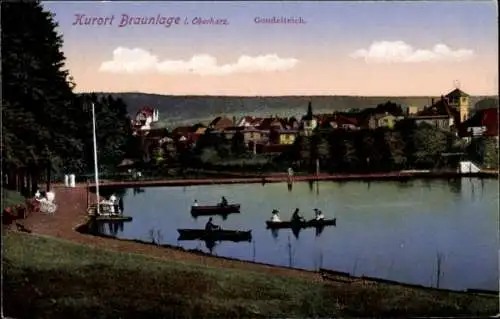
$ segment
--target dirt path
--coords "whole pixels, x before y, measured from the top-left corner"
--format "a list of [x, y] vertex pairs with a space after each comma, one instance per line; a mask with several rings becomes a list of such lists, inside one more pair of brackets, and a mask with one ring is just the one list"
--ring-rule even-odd
[[56, 195], [56, 201], [58, 205], [58, 209], [54, 215], [48, 215], [41, 213], [34, 213], [24, 220], [18, 221], [34, 233], [69, 240], [78, 243], [116, 251], [142, 254], [154, 257], [172, 260], [187, 261], [198, 263], [210, 266], [229, 268], [236, 268], [269, 273], [279, 275], [299, 277], [307, 278], [313, 280], [320, 280], [319, 274], [312, 272], [263, 265], [234, 260], [230, 260], [196, 254], [171, 248], [164, 248], [122, 240], [104, 238], [81, 234], [74, 229], [85, 221], [86, 217], [87, 199], [87, 191], [85, 186], [81, 185], [75, 188], [66, 188], [62, 186], [56, 185], [53, 190]]

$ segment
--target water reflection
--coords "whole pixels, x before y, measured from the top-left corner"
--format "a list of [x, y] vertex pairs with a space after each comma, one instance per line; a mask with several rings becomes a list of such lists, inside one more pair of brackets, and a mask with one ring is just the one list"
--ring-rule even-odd
[[118, 205], [121, 213], [123, 214], [124, 212], [124, 205], [123, 196], [120, 196], [119, 199]]
[[460, 178], [453, 178], [448, 180], [448, 185], [451, 192], [455, 194], [461, 194], [462, 188], [462, 179]]
[[90, 219], [88, 223], [87, 222], [88, 231], [89, 233], [94, 235], [103, 234], [108, 234], [112, 236], [117, 236], [118, 233], [122, 233], [124, 230], [124, 221], [98, 221], [94, 219]]
[[428, 178], [424, 178], [423, 180], [422, 178], [422, 186], [427, 189], [430, 190], [432, 190], [433, 184], [434, 181], [432, 179]]
[[209, 254], [213, 254], [215, 248], [217, 244], [216, 241], [212, 240], [205, 240], [205, 245], [208, 250], [211, 253]]
[[145, 191], [145, 190], [139, 187], [135, 187], [134, 189], [133, 187], [133, 194], [134, 196], [138, 194], [144, 193]]
[[403, 178], [398, 181], [398, 187], [404, 189], [404, 188], [408, 188], [412, 186], [412, 183], [411, 183], [409, 178]]
[[273, 238], [276, 240], [278, 239], [279, 233], [279, 229], [271, 229], [271, 233]]
[[[293, 227], [289, 228], [296, 239], [299, 239], [300, 235], [301, 232], [307, 228], [299, 227]], [[315, 229], [315, 237], [320, 237], [322, 233], [323, 233], [326, 226], [322, 225], [324, 226], [310, 227]], [[279, 233], [280, 229], [270, 229], [271, 234], [273, 238], [273, 239], [277, 240], [279, 237]]]
[[225, 221], [227, 220], [230, 213], [213, 213], [209, 215], [207, 214], [201, 215], [196, 213], [192, 211], [191, 210], [191, 215], [194, 220], [197, 220], [199, 216], [200, 217], [217, 216], [221, 217], [222, 220]]
[[[436, 272], [436, 251], [442, 252], [446, 259], [442, 266], [442, 287], [457, 289], [473, 288], [498, 289], [498, 260], [494, 258], [498, 243], [497, 211], [498, 207], [498, 186], [496, 180], [463, 179], [411, 179], [407, 181], [373, 181], [369, 183], [358, 181], [328, 181], [316, 183], [323, 189], [321, 195], [314, 194], [314, 182], [295, 182], [284, 187], [283, 183], [268, 183], [263, 187], [259, 184], [195, 186], [191, 187], [158, 187], [144, 188], [145, 193], [133, 196], [132, 188], [124, 199], [128, 212], [135, 219], [120, 233], [120, 227], [113, 226], [119, 237], [131, 239], [142, 239], [151, 227], [160, 227], [167, 244], [175, 244], [178, 238], [177, 229], [180, 225], [193, 228], [203, 227], [205, 219], [194, 221], [189, 212], [193, 198], [208, 202], [217, 200], [223, 195], [230, 193], [231, 199], [242, 205], [241, 213], [222, 217], [224, 228], [238, 230], [251, 230], [259, 253], [256, 261], [279, 265], [313, 269], [322, 264], [325, 268], [412, 283], [429, 285], [429, 275]], [[267, 230], [264, 223], [272, 209], [278, 208], [287, 220], [295, 207], [319, 207], [325, 212], [335, 212], [335, 216], [343, 222], [339, 229], [324, 231], [325, 227], [295, 231], [291, 229]], [[252, 248], [238, 243], [198, 240], [179, 244], [186, 249], [201, 249], [217, 255], [252, 260]], [[166, 202], [169, 207], [169, 214], [160, 213], [157, 207], [164, 207]], [[101, 225], [102, 232], [109, 233], [110, 226]], [[287, 251], [287, 236], [294, 249]], [[331, 245], [335, 241], [342, 245]], [[465, 235], [469, 240], [463, 241]]]
[[325, 228], [325, 226], [320, 226], [315, 228], [315, 233], [316, 237], [320, 237], [323, 232]]
[[[203, 242], [205, 247], [210, 254], [214, 254], [215, 250], [215, 248], [221, 244], [223, 242], [230, 243], [228, 242], [235, 243], [245, 243], [252, 242], [253, 246], [253, 253], [255, 256], [255, 241], [245, 240], [224, 240], [206, 239], [208, 238], [202, 239], [196, 239], [196, 240], [179, 237], [177, 240], [178, 242], [187, 241], [196, 241], [200, 243]], [[200, 246], [198, 244], [198, 250]]]
[[123, 232], [124, 228], [124, 222], [106, 222], [106, 223], [108, 226], [109, 234], [113, 236], [115, 236], [119, 233], [117, 232]]

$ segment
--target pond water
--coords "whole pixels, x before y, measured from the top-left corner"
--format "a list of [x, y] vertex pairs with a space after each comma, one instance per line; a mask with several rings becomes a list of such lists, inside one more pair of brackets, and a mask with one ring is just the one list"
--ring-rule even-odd
[[[266, 263], [314, 270], [320, 267], [350, 273], [358, 276], [363, 275], [436, 287], [438, 262], [441, 270], [440, 288], [459, 289], [472, 288], [498, 290], [498, 274], [499, 230], [498, 215], [499, 197], [497, 180], [464, 178], [455, 180], [413, 180], [405, 182], [343, 182], [295, 183], [290, 190], [285, 183], [267, 184], [219, 185], [184, 187], [154, 187], [137, 190], [127, 189], [123, 198], [124, 214], [133, 217], [133, 221], [115, 229], [105, 227], [100, 231], [122, 238], [151, 241], [153, 236], [162, 243], [176, 245], [191, 249], [196, 248], [208, 251], [205, 243], [197, 241], [178, 241], [178, 228], [203, 228], [209, 217], [193, 218], [189, 212], [194, 198], [202, 205], [215, 205], [223, 195], [231, 202], [241, 203], [241, 214], [230, 214], [226, 220], [214, 216], [214, 221], [225, 229], [252, 230], [253, 242], [219, 242], [213, 249], [213, 254], [223, 256]], [[288, 219], [297, 206], [307, 218], [314, 216], [312, 208], [319, 207], [327, 217], [337, 217], [337, 226], [328, 227], [317, 237], [314, 229], [303, 229], [296, 238], [291, 230], [283, 229], [275, 237], [266, 227], [265, 222], [274, 208], [281, 210], [281, 219]]]

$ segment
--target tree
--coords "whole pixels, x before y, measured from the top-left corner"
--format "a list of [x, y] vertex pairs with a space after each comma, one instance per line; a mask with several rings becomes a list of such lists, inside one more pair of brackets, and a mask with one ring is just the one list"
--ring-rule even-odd
[[319, 162], [323, 163], [329, 158], [330, 154], [330, 146], [329, 141], [322, 137], [319, 137], [315, 144], [315, 151], [317, 158], [321, 161]]
[[195, 149], [196, 153], [200, 154], [203, 149], [206, 148], [214, 148], [219, 144], [223, 142], [222, 138], [220, 135], [213, 131], [209, 129], [207, 129], [204, 134], [201, 135], [197, 140]]
[[[103, 169], [110, 171], [115, 169], [118, 164], [122, 161], [132, 140], [137, 140], [132, 135], [130, 120], [127, 114], [127, 105], [120, 99], [114, 99], [111, 95], [98, 97], [96, 94], [85, 94], [79, 97], [79, 101], [84, 106], [86, 113], [79, 123], [82, 136], [84, 143], [84, 157], [87, 171], [91, 169], [93, 162], [93, 129], [91, 104], [94, 104], [96, 120], [96, 137], [98, 149], [98, 156], [99, 166]], [[151, 152], [149, 152], [150, 145], [146, 141], [144, 136], [139, 137], [140, 145], [144, 153], [143, 159], [148, 159]]]
[[495, 138], [489, 137], [480, 137], [472, 140], [472, 141], [467, 150], [470, 159], [475, 162], [479, 163], [483, 165], [487, 168], [498, 168], [498, 155], [499, 151], [498, 142]]
[[158, 165], [162, 163], [165, 159], [165, 153], [163, 148], [157, 145], [154, 149], [152, 153], [156, 164]]
[[355, 145], [353, 140], [347, 138], [343, 140], [343, 151], [342, 162], [343, 166], [346, 170], [351, 171], [355, 169], [359, 164], [359, 159], [357, 155], [356, 154], [356, 150]]
[[484, 154], [482, 164], [487, 168], [498, 168], [499, 166], [499, 147], [498, 140], [492, 137], [486, 137], [482, 139], [482, 140], [484, 147]]
[[385, 102], [387, 103], [380, 104], [375, 108], [377, 113], [384, 113], [386, 112], [395, 116], [399, 116], [403, 115], [403, 111], [401, 105], [398, 104], [390, 101]]
[[434, 168], [441, 158], [441, 154], [447, 150], [448, 140], [445, 132], [426, 123], [421, 123], [416, 129], [413, 135], [413, 145], [414, 149], [413, 158], [413, 162], [418, 166], [429, 168]]
[[239, 156], [245, 153], [246, 149], [244, 137], [243, 133], [239, 131], [237, 131], [233, 136], [231, 140], [231, 153], [237, 156]]
[[405, 152], [405, 147], [406, 147], [405, 143], [402, 138], [400, 133], [395, 131], [389, 131], [384, 133], [384, 137], [390, 161], [392, 165], [391, 170], [396, 169], [396, 170], [401, 169], [406, 165], [407, 159]]
[[45, 168], [48, 161], [56, 169], [64, 167], [77, 170], [82, 167], [81, 154], [83, 145], [81, 140], [73, 134], [83, 110], [76, 100], [72, 90], [74, 85], [70, 81], [68, 71], [64, 69], [65, 56], [62, 52], [62, 38], [55, 30], [57, 26], [51, 13], [44, 11], [39, 1], [30, 2], [2, 2], [2, 72], [4, 89], [2, 99], [3, 105], [4, 145], [6, 163], [10, 170], [25, 166], [31, 166], [37, 172]]
[[301, 136], [301, 137], [298, 141], [298, 146], [300, 157], [301, 162], [307, 166], [310, 167], [310, 166], [312, 162], [312, 142], [311, 137], [307, 136]]
[[376, 143], [373, 132], [372, 130], [364, 130], [359, 132], [354, 140], [356, 141], [355, 145], [358, 155], [360, 162], [360, 166], [362, 166], [369, 170], [373, 169], [380, 162], [378, 149], [376, 147]]
[[202, 152], [200, 158], [201, 162], [207, 164], [212, 164], [220, 160], [220, 156], [219, 158], [218, 153], [214, 148], [204, 148]]
[[494, 97], [489, 97], [491, 98], [485, 98], [477, 102], [474, 107], [475, 110], [479, 110], [491, 108], [498, 108], [499, 106], [499, 102], [498, 98]]

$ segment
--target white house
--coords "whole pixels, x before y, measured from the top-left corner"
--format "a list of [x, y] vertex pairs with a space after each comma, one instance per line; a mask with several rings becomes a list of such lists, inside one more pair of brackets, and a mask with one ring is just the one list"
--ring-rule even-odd
[[136, 119], [132, 121], [132, 123], [134, 130], [150, 130], [151, 128], [151, 124], [159, 121], [159, 111], [156, 109], [151, 108], [146, 106], [146, 107], [141, 108], [137, 113], [135, 118]]

